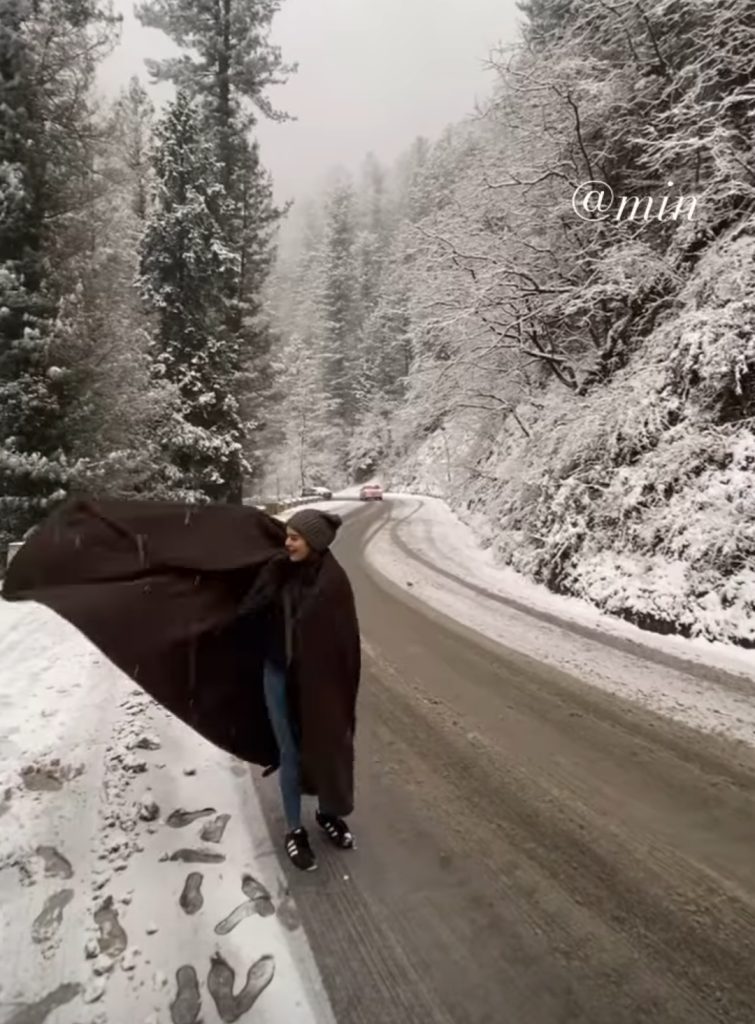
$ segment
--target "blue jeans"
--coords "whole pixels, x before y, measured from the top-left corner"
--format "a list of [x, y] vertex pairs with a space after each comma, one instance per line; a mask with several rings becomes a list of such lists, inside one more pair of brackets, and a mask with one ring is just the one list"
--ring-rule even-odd
[[279, 750], [280, 763], [279, 777], [284, 813], [289, 831], [301, 827], [301, 796], [300, 757], [290, 722], [287, 699], [286, 676], [285, 669], [266, 660], [264, 664], [263, 675], [264, 694], [269, 717]]

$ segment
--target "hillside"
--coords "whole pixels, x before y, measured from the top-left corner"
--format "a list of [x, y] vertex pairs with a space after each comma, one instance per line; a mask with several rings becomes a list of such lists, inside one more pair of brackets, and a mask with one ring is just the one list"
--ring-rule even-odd
[[278, 486], [358, 480], [379, 472], [390, 485], [442, 495], [476, 527], [503, 561], [560, 592], [573, 593], [647, 628], [750, 645], [755, 641], [755, 446], [754, 153], [750, 111], [755, 77], [755, 17], [741, 0], [710, 6], [697, 3], [606, 6], [594, 0], [556, 5], [528, 4], [531, 22], [520, 45], [493, 57], [498, 85], [483, 109], [433, 142], [420, 138], [394, 168], [384, 168], [370, 156], [356, 179], [340, 174], [301, 218], [297, 248], [276, 270], [269, 301], [280, 337], [279, 366], [297, 370], [278, 377], [279, 402], [269, 437]]
[[755, 643], [755, 445], [751, 417], [728, 420], [716, 412], [715, 397], [741, 374], [731, 398], [752, 403], [751, 367], [755, 358], [753, 326], [754, 249], [752, 225], [743, 223], [708, 251], [678, 298], [678, 304], [609, 383], [581, 396], [552, 383], [523, 422], [527, 435], [510, 420], [498, 423], [489, 416], [459, 413], [426, 439], [408, 434], [401, 448], [417, 445], [415, 452], [389, 457], [385, 466], [393, 486], [441, 495], [470, 522], [503, 561], [558, 591], [582, 596], [607, 611], [654, 630], [704, 636], [751, 646]]

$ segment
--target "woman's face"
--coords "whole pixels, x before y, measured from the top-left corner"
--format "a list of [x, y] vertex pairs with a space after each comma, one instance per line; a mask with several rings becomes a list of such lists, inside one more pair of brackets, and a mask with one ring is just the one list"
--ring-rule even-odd
[[287, 527], [287, 534], [285, 546], [291, 561], [298, 562], [306, 560], [310, 554], [311, 550], [305, 539], [293, 529]]

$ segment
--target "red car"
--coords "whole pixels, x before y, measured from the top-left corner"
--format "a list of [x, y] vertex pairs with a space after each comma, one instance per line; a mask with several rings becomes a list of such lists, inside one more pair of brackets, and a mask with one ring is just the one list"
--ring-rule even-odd
[[373, 500], [383, 500], [383, 489], [379, 484], [373, 483], [363, 485], [360, 489], [359, 496], [360, 500], [364, 501]]

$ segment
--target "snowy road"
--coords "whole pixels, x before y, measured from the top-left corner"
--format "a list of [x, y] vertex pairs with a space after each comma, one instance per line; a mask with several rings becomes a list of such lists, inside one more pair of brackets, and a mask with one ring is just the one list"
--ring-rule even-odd
[[[236, 1020], [280, 1024], [645, 1024], [751, 1024], [755, 1019], [755, 688], [745, 676], [748, 658], [719, 650], [716, 669], [702, 669], [700, 651], [688, 643], [662, 655], [699, 662], [688, 671], [643, 658], [630, 631], [581, 616], [570, 630], [554, 621], [568, 608], [533, 589], [524, 596], [539, 617], [499, 599], [507, 581], [433, 503], [404, 498], [352, 507], [336, 547], [355, 584], [365, 644], [365, 672], [359, 718], [358, 851], [344, 855], [318, 844], [321, 870], [306, 877], [282, 867], [275, 852], [281, 832], [275, 779], [250, 784], [249, 769], [218, 752], [150, 703], [78, 635], [44, 608], [0, 604], [0, 1024], [189, 1024]], [[600, 642], [600, 629], [613, 634], [610, 647]]]
[[[715, 701], [737, 697], [737, 714], [726, 720], [735, 732], [755, 705], [755, 690], [745, 677], [711, 669], [712, 683], [618, 649], [604, 648], [602, 675], [586, 685], [598, 640], [536, 620], [525, 627], [520, 613], [497, 604], [497, 620], [477, 593], [470, 611], [449, 576], [432, 575], [428, 533], [436, 522], [429, 513], [409, 530], [405, 516], [418, 501], [398, 499], [357, 511], [343, 530], [337, 549], [355, 584], [367, 659], [359, 723], [358, 851], [350, 858], [323, 850], [318, 876], [290, 880], [339, 1024], [752, 1024], [755, 1017], [755, 753], [749, 745], [689, 727], [681, 722], [695, 686], [711, 705], [703, 724], [716, 729]], [[281, 829], [274, 790], [260, 786], [267, 819], [274, 831]], [[455, 557], [454, 534], [445, 531], [439, 553], [446, 572]], [[667, 716], [649, 710], [651, 683], [668, 696]], [[541, 659], [522, 652], [542, 629]], [[644, 677], [632, 692], [625, 676], [633, 665]], [[479, 582], [471, 551], [467, 563], [470, 582]], [[451, 617], [476, 615], [465, 627]], [[557, 663], [574, 658], [574, 671]], [[691, 660], [695, 645], [682, 646]], [[498, 628], [497, 641], [483, 635]]]
[[485, 638], [578, 676], [583, 681], [687, 725], [742, 741], [755, 748], [755, 652], [718, 643], [650, 633], [617, 618], [606, 615], [579, 599], [558, 595], [495, 563], [489, 551], [481, 550], [472, 531], [438, 499], [392, 495], [389, 518], [383, 518], [372, 531], [365, 551], [369, 564], [400, 587], [402, 597], [414, 597]]

